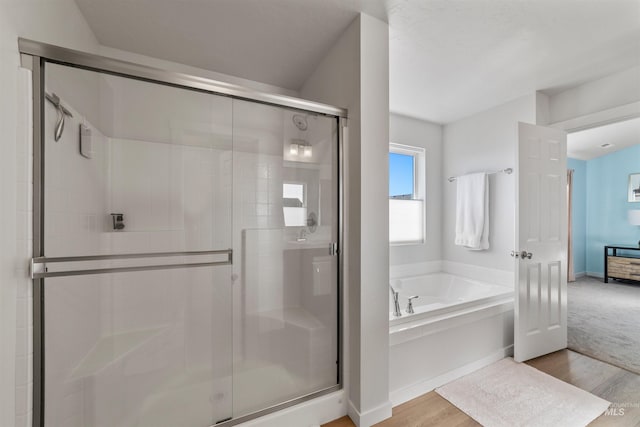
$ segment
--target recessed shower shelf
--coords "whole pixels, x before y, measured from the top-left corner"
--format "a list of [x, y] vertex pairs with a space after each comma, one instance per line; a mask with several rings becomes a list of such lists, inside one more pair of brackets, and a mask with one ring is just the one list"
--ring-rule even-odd
[[330, 242], [325, 242], [311, 241], [291, 241], [285, 242], [283, 249], [288, 250], [311, 249], [323, 249], [323, 248], [328, 250], [330, 246]]

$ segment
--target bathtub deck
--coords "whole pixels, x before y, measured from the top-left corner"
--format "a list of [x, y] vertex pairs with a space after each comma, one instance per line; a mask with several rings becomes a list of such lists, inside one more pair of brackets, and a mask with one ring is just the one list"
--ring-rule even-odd
[[[640, 404], [640, 375], [625, 370], [591, 358], [569, 350], [563, 350], [531, 360], [526, 363], [546, 373], [612, 402]], [[463, 427], [481, 425], [433, 391], [393, 408], [393, 417], [378, 424], [378, 427], [458, 426]], [[640, 408], [626, 408], [623, 416], [610, 416], [602, 415], [591, 423], [591, 427], [619, 426], [624, 427], [640, 426]], [[323, 425], [323, 427], [355, 427], [348, 417], [344, 417]]]

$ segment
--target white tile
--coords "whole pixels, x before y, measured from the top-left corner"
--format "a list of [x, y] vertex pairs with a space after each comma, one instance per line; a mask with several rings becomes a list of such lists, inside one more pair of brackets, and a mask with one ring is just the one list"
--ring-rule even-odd
[[33, 381], [33, 368], [32, 370], [33, 364], [33, 354], [28, 354], [26, 360], [26, 366], [27, 380], [27, 384], [34, 382]]
[[18, 211], [28, 211], [28, 201], [27, 199], [28, 195], [27, 188], [27, 184], [19, 183], [17, 184], [16, 199], [17, 197], [16, 203]]
[[18, 155], [16, 159], [17, 175], [16, 175], [19, 182], [28, 182], [28, 176], [29, 170], [28, 163], [29, 159], [27, 155], [21, 154], [23, 155]]
[[27, 292], [26, 280], [18, 280], [17, 287], [17, 297], [20, 298], [26, 298], [28, 290]]
[[32, 325], [27, 328], [26, 341], [27, 346], [26, 353], [28, 355], [33, 355], [33, 327]]
[[24, 327], [20, 328], [19, 326], [16, 331], [16, 357], [26, 356], [28, 350], [27, 339], [28, 329]]
[[16, 242], [16, 256], [19, 258], [30, 258], [30, 254], [31, 255], [28, 251], [28, 242], [25, 237], [25, 239], [21, 239], [19, 238]]
[[17, 300], [16, 313], [16, 326], [19, 328], [27, 328], [27, 299], [28, 298], [24, 297]]
[[31, 426], [30, 422], [29, 425], [27, 419], [27, 414], [19, 415], [16, 414], [15, 423], [16, 427], [31, 427]]
[[16, 367], [15, 378], [17, 386], [26, 386], [27, 382], [27, 360], [26, 356], [20, 356], [16, 358]]
[[27, 228], [28, 224], [28, 213], [25, 211], [16, 212], [16, 236], [20, 239], [28, 239], [28, 232]]
[[264, 204], [258, 203], [260, 204], [256, 204], [256, 208], [255, 213], [257, 216], [265, 216], [269, 215], [269, 206], [268, 204]]
[[27, 407], [27, 413], [31, 412], [33, 407], [33, 383], [34, 382], [30, 381], [27, 386], [27, 404], [26, 409]]

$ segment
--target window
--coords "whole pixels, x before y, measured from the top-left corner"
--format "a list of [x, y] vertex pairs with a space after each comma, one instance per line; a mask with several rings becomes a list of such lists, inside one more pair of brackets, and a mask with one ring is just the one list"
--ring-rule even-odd
[[306, 226], [307, 215], [307, 211], [305, 193], [305, 185], [302, 183], [283, 183], [283, 209], [285, 226]]
[[389, 153], [389, 239], [391, 244], [418, 244], [424, 242], [425, 217], [424, 213], [425, 157], [424, 149], [420, 148], [391, 143]]

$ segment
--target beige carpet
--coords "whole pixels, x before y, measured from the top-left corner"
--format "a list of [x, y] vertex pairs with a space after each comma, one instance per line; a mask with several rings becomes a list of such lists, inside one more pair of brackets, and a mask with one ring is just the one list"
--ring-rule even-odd
[[581, 353], [631, 371], [640, 374], [640, 334], [638, 330], [638, 319], [640, 319], [640, 284], [627, 284], [612, 280], [607, 284], [603, 283], [601, 279], [587, 277], [568, 284], [568, 348]]
[[610, 403], [583, 390], [548, 375], [525, 364], [517, 363], [508, 357], [437, 389], [436, 392], [485, 427], [557, 427], [584, 427], [604, 412]]

